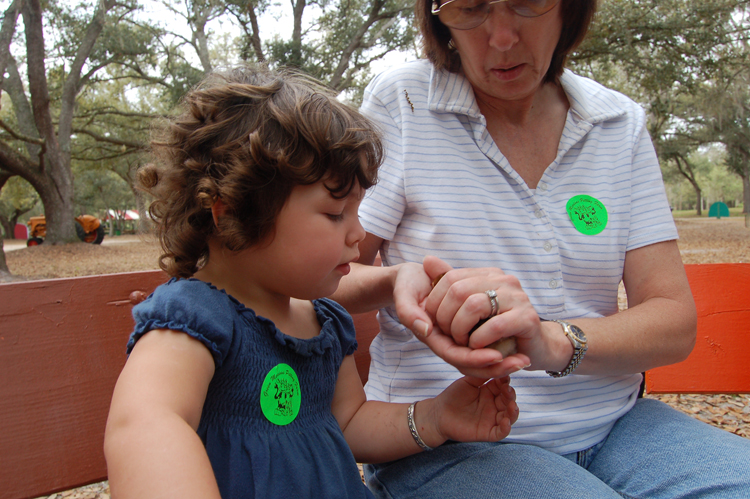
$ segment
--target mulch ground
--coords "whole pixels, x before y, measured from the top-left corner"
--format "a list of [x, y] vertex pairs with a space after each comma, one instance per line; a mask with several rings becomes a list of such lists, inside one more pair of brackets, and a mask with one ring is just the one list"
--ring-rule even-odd
[[[12, 276], [0, 276], [0, 282], [80, 276], [157, 269], [157, 261], [160, 251], [153, 240], [136, 236], [120, 236], [106, 239], [101, 246], [80, 243], [63, 246], [42, 245], [34, 248], [25, 248], [6, 252], [6, 260]], [[678, 243], [684, 263], [750, 263], [750, 229], [744, 228], [744, 218], [705, 219], [676, 219], [680, 239]], [[750, 438], [750, 395], [646, 394], [647, 397], [661, 400], [669, 405], [702, 421], [746, 438]], [[110, 499], [107, 481], [64, 492], [54, 494], [46, 499]]]

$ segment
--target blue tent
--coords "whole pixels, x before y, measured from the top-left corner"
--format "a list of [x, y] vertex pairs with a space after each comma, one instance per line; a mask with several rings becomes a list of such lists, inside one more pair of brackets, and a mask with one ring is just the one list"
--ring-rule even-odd
[[729, 212], [728, 207], [724, 202], [719, 201], [712, 204], [709, 209], [708, 217], [715, 217], [719, 219], [723, 216], [728, 217], [730, 216]]

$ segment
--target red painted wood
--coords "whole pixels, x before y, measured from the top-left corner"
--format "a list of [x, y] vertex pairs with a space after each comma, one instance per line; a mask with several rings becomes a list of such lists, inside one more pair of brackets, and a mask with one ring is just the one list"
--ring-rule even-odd
[[0, 498], [15, 499], [36, 497], [105, 479], [107, 474], [102, 448], [104, 429], [114, 384], [125, 361], [125, 344], [132, 327], [130, 295], [133, 291], [150, 292], [167, 278], [161, 271], [153, 271], [111, 275], [5, 284], [0, 284], [0, 434]]
[[370, 344], [379, 331], [379, 324], [376, 317], [377, 312], [373, 311], [368, 313], [353, 315], [354, 323], [358, 345], [358, 349], [354, 352], [354, 357], [359, 375], [363, 385], [367, 382], [371, 358], [369, 352]]
[[[373, 311], [366, 313], [352, 315], [356, 332], [356, 336], [359, 348], [355, 351], [354, 356], [358, 372], [363, 385], [367, 382], [368, 379], [371, 357], [369, 353], [369, 348], [372, 341], [379, 332], [379, 324], [377, 320], [377, 311]], [[382, 265], [380, 254], [378, 254], [373, 265], [378, 266]]]
[[680, 363], [651, 370], [646, 373], [647, 392], [652, 393], [750, 393], [750, 304], [750, 264], [696, 264], [685, 266], [698, 313], [697, 341], [694, 350], [686, 360]]

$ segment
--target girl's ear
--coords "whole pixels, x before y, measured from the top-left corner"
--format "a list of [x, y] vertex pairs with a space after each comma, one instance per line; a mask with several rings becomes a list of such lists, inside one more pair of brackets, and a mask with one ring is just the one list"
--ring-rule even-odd
[[226, 210], [226, 206], [223, 202], [219, 196], [211, 207], [212, 215], [214, 222], [215, 226], [218, 228], [219, 217], [220, 218], [224, 215]]

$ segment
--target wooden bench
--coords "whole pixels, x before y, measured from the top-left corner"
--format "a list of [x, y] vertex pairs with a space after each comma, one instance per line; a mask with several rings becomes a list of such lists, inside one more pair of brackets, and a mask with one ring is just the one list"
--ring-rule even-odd
[[[0, 499], [27, 499], [107, 479], [107, 471], [102, 449], [105, 424], [114, 385], [126, 359], [124, 346], [132, 327], [131, 310], [133, 301], [138, 301], [167, 279], [161, 270], [79, 278], [0, 284]], [[687, 391], [750, 392], [750, 379], [745, 373], [750, 356], [750, 264], [686, 266], [699, 311], [698, 345], [689, 359], [678, 365], [647, 372], [649, 391]], [[355, 356], [360, 376], [366, 381], [370, 362], [368, 347], [378, 328], [373, 313], [354, 316], [360, 346]], [[688, 375], [697, 373], [699, 383], [687, 385]]]

